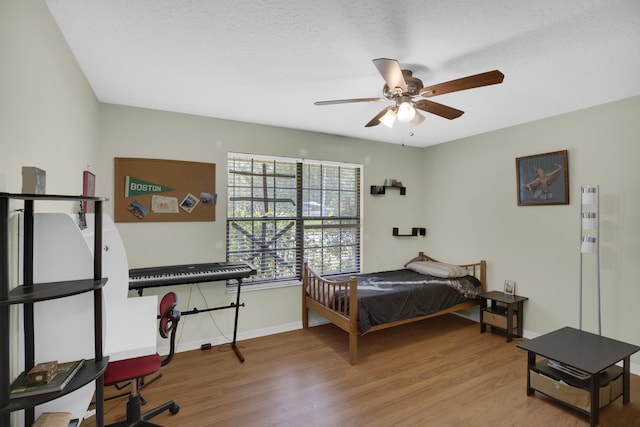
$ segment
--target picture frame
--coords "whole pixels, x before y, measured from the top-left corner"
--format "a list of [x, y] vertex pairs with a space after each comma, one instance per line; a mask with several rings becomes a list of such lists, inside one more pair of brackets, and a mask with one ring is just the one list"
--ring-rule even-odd
[[514, 281], [509, 280], [505, 280], [504, 285], [504, 293], [508, 295], [515, 295], [516, 282]]
[[[95, 196], [95, 181], [96, 177], [92, 172], [84, 170], [83, 173], [83, 196]], [[95, 212], [95, 207], [93, 202], [84, 201], [83, 212], [87, 213], [91, 213]]]
[[553, 205], [562, 205], [569, 204], [568, 150], [552, 152], [516, 158], [517, 190], [518, 206]]
[[[95, 175], [89, 171], [85, 170], [83, 173], [83, 187], [82, 196], [95, 196]], [[80, 202], [79, 223], [82, 229], [86, 227], [86, 213], [95, 213], [95, 206], [93, 201], [88, 201], [84, 200]]]

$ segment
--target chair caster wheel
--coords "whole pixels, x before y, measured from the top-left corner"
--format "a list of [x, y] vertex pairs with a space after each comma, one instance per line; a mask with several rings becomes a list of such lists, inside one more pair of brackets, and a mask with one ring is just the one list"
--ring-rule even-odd
[[178, 413], [180, 408], [179, 405], [175, 404], [169, 408], [170, 413], [174, 415]]

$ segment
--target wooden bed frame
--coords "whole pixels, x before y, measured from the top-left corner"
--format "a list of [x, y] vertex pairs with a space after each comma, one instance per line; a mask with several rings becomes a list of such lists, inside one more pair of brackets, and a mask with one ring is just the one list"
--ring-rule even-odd
[[[309, 310], [312, 310], [325, 318], [349, 334], [349, 341], [350, 363], [354, 366], [357, 362], [357, 344], [359, 332], [357, 321], [357, 314], [358, 304], [348, 304], [329, 302], [330, 295], [349, 295], [349, 301], [357, 301], [357, 278], [353, 276], [350, 280], [334, 281], [325, 279], [318, 275], [305, 263], [303, 267], [302, 302], [302, 320], [303, 328], [308, 329], [309, 325]], [[446, 309], [430, 314], [373, 326], [368, 332], [371, 332], [422, 320], [433, 317], [466, 309], [481, 304], [479, 299], [457, 304]], [[476, 263], [460, 265], [481, 281], [483, 293], [486, 291], [486, 261], [482, 260]], [[425, 260], [439, 262], [420, 251], [419, 256]]]

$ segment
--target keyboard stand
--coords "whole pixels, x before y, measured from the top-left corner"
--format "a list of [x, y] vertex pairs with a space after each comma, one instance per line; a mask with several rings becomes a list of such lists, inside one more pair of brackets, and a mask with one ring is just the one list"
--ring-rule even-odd
[[240, 288], [242, 288], [242, 279], [238, 278], [238, 290], [236, 293], [236, 302], [228, 305], [222, 305], [224, 306], [206, 308], [203, 310], [198, 309], [200, 308], [195, 307], [191, 310], [187, 311], [181, 311], [180, 314], [186, 316], [193, 314], [205, 313], [209, 311], [222, 310], [229, 308], [236, 308], [235, 319], [233, 325], [233, 340], [231, 343], [231, 347], [240, 361], [240, 363], [244, 363], [244, 357], [240, 351], [236, 343], [236, 339], [238, 335], [238, 316], [240, 312], [240, 307], [244, 307], [244, 303], [240, 304]]
[[214, 307], [203, 309], [199, 309], [195, 306], [192, 310], [186, 311], [181, 311], [181, 315], [189, 315], [202, 313], [212, 311], [227, 309], [231, 308], [235, 308], [235, 315], [233, 336], [233, 340], [231, 346], [235, 353], [241, 363], [244, 363], [245, 359], [238, 347], [236, 343], [237, 335], [237, 329], [239, 314], [239, 309], [241, 306], [244, 307], [244, 303], [240, 304], [240, 295], [242, 282], [241, 278], [236, 279], [238, 283], [237, 288], [236, 298], [236, 302], [234, 304], [233, 302], [226, 306], [222, 306]]
[[234, 329], [232, 347], [237, 356], [241, 363], [244, 363], [245, 360], [237, 345], [236, 346], [237, 329], [239, 313], [240, 301], [240, 296], [242, 281], [241, 277], [236, 281], [238, 281], [237, 288], [236, 302], [235, 306], [236, 308], [235, 312]]

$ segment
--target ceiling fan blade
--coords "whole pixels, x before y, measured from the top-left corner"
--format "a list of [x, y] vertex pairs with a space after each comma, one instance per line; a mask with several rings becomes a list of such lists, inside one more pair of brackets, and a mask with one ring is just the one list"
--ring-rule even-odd
[[380, 119], [389, 111], [393, 109], [395, 107], [391, 106], [388, 106], [377, 114], [377, 115], [366, 124], [365, 127], [370, 127], [375, 126], [381, 123]]
[[415, 107], [419, 109], [451, 120], [461, 116], [464, 112], [460, 110], [441, 104], [427, 100], [423, 99], [414, 102]]
[[420, 96], [427, 97], [441, 95], [447, 93], [475, 88], [502, 83], [504, 78], [504, 74], [498, 70], [495, 70], [445, 82], [431, 86], [422, 88], [419, 93]]
[[355, 99], [330, 100], [328, 101], [320, 101], [314, 102], [314, 105], [330, 105], [347, 103], [368, 102], [373, 102], [388, 101], [387, 99], [381, 98], [357, 98]]
[[403, 93], [409, 92], [401, 68], [397, 60], [385, 58], [379, 58], [372, 61], [384, 79], [388, 87], [392, 90], [399, 87]]

